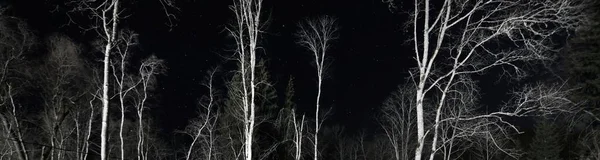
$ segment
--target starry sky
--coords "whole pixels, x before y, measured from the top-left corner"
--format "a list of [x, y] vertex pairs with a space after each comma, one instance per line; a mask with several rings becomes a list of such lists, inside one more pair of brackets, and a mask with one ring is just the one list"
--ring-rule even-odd
[[[273, 81], [282, 94], [288, 78], [292, 75], [295, 79], [296, 102], [301, 109], [310, 115], [314, 108], [316, 92], [316, 73], [310, 53], [295, 43], [296, 39], [297, 23], [304, 19], [324, 15], [338, 17], [339, 39], [333, 41], [332, 47], [328, 53], [330, 66], [323, 84], [322, 107], [334, 107], [332, 114], [326, 123], [345, 125], [349, 130], [374, 126], [373, 116], [385, 98], [401, 84], [408, 75], [408, 68], [416, 66], [413, 59], [405, 24], [406, 14], [399, 12], [402, 8], [391, 10], [379, 0], [304, 0], [300, 1], [280, 0], [263, 0], [263, 20], [267, 22], [261, 43], [269, 60], [267, 65]], [[199, 97], [207, 93], [200, 85], [208, 69], [227, 62], [223, 57], [232, 53], [228, 50], [234, 44], [225, 29], [228, 23], [232, 22], [231, 0], [185, 0], [175, 1], [176, 9], [169, 9], [175, 16], [173, 27], [166, 25], [167, 19], [158, 1], [145, 0], [136, 2], [123, 1], [123, 5], [129, 17], [123, 21], [123, 27], [131, 29], [140, 35], [139, 56], [154, 54], [167, 62], [168, 74], [159, 77], [156, 101], [158, 107], [151, 109], [166, 132], [183, 128], [188, 118], [194, 116]], [[12, 0], [16, 13], [27, 20], [39, 35], [62, 32], [81, 42], [95, 38], [84, 35], [76, 25], [63, 25], [69, 21], [65, 10], [61, 9], [62, 0]], [[484, 93], [492, 93], [485, 90], [506, 91], [493, 87], [507, 88], [493, 81], [483, 81], [481, 86]], [[485, 97], [494, 97], [484, 95], [485, 103], [496, 104], [501, 100]]]
[[[287, 82], [287, 78], [291, 76], [295, 78], [296, 101], [299, 107], [310, 115], [314, 109], [317, 79], [312, 57], [309, 52], [296, 44], [294, 34], [297, 30], [297, 23], [304, 19], [322, 15], [329, 15], [337, 17], [339, 26], [339, 39], [335, 40], [328, 54], [330, 66], [323, 87], [322, 106], [334, 108], [328, 123], [341, 124], [350, 128], [360, 128], [364, 125], [369, 125], [370, 118], [382, 101], [403, 79], [405, 70], [412, 62], [408, 54], [401, 53], [401, 44], [404, 43], [400, 15], [389, 12], [387, 4], [372, 0], [354, 1], [318, 1], [314, 0], [302, 1], [288, 1], [264, 0], [265, 21], [268, 21], [262, 43], [269, 58], [268, 67], [271, 72], [272, 81], [276, 82], [276, 86], [282, 91]], [[169, 76], [162, 78], [161, 87], [165, 96], [162, 104], [170, 106], [163, 112], [167, 115], [183, 114], [195, 103], [193, 97], [197, 97], [205, 93], [198, 90], [200, 81], [205, 76], [202, 71], [210, 68], [223, 61], [219, 55], [228, 54], [224, 49], [232, 44], [223, 28], [232, 20], [231, 11], [228, 6], [232, 2], [224, 1], [205, 2], [196, 1], [180, 6], [182, 12], [178, 18], [178, 26], [173, 31], [162, 34], [149, 34], [146, 43], [152, 51], [170, 63]], [[142, 27], [150, 25], [142, 25], [139, 34], [156, 32], [154, 28]], [[152, 19], [140, 17], [138, 24], [156, 23]], [[172, 119], [177, 124], [186, 119]], [[169, 43], [162, 47], [165, 42]]]

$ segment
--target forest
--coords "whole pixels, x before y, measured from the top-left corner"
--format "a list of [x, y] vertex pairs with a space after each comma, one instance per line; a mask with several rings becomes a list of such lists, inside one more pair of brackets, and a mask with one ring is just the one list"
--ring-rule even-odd
[[[145, 54], [143, 35], [131, 27], [139, 16], [132, 12], [141, 2], [134, 0], [46, 0], [47, 12], [63, 19], [56, 31], [44, 31], [32, 26], [35, 22], [19, 15], [19, 7], [0, 1], [0, 159], [17, 160], [41, 159], [46, 160], [130, 159], [221, 160], [423, 160], [477, 159], [481, 160], [520, 159], [543, 160], [575, 159], [586, 160], [600, 159], [600, 3], [593, 0], [419, 0], [410, 1], [390, 0], [375, 0], [370, 3], [387, 7], [382, 13], [399, 15], [398, 35], [402, 51], [390, 54], [406, 54], [405, 67], [390, 68], [389, 75], [401, 75], [402, 80], [383, 97], [364, 124], [334, 123], [332, 116], [346, 107], [330, 100], [334, 84], [345, 79], [331, 77], [332, 71], [349, 69], [336, 66], [334, 54], [341, 40], [350, 37], [340, 32], [345, 26], [336, 15], [316, 14], [293, 23], [289, 38], [303, 58], [298, 62], [311, 67], [303, 77], [272, 71], [270, 51], [271, 23], [276, 20], [263, 0], [227, 0], [229, 16], [224, 17], [226, 24], [218, 25], [223, 41], [214, 40], [219, 45], [216, 58], [194, 60], [211, 65], [205, 69], [189, 69], [183, 73], [205, 77], [196, 84], [203, 95], [196, 97], [181, 97], [194, 102], [189, 118], [182, 115], [165, 114], [169, 108], [160, 103], [167, 95], [159, 91], [165, 83], [162, 77], [177, 75], [172, 69], [178, 62], [153, 54]], [[144, 17], [159, 22], [163, 28], [172, 29], [187, 23], [179, 23], [185, 0], [145, 0], [155, 4], [152, 17]], [[185, 124], [167, 123], [164, 117], [185, 117]], [[500, 94], [493, 94], [485, 89], [495, 85]], [[370, 93], [362, 93], [356, 97], [376, 96]], [[489, 96], [501, 102], [491, 104]], [[310, 94], [298, 94], [299, 89]]]

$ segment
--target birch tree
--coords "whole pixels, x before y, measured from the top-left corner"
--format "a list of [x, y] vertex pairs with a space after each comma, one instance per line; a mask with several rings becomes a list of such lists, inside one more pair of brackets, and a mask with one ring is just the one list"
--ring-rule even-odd
[[103, 61], [104, 67], [103, 71], [102, 98], [101, 121], [101, 137], [100, 152], [101, 160], [107, 160], [107, 136], [109, 100], [108, 94], [109, 90], [109, 69], [111, 51], [116, 45], [118, 30], [118, 26], [120, 19], [120, 15], [121, 11], [119, 7], [120, 3], [120, 0], [107, 0], [98, 2], [92, 1], [87, 1], [77, 1], [78, 8], [90, 12], [89, 16], [94, 22], [91, 28], [96, 30], [103, 39], [104, 41], [103, 53], [104, 57]]
[[120, 118], [119, 129], [120, 155], [121, 159], [125, 159], [125, 151], [123, 130], [125, 122], [125, 115], [128, 111], [128, 106], [133, 105], [132, 107], [135, 108], [135, 113], [137, 116], [137, 137], [136, 155], [138, 159], [145, 159], [144, 148], [144, 125], [144, 109], [146, 108], [145, 103], [148, 97], [149, 89], [155, 85], [155, 76], [164, 72], [164, 68], [163, 61], [157, 58], [153, 55], [143, 60], [136, 73], [129, 70], [130, 56], [132, 48], [137, 44], [137, 34], [133, 33], [130, 31], [122, 31], [120, 34], [120, 39], [116, 48], [115, 57], [111, 64], [115, 81], [116, 91], [116, 95], [118, 96], [121, 116]]
[[411, 157], [411, 150], [416, 143], [415, 141], [416, 118], [414, 112], [415, 112], [414, 93], [411, 92], [411, 86], [407, 85], [399, 86], [396, 92], [395, 90], [384, 102], [382, 107], [381, 116], [379, 116], [378, 121], [384, 131], [391, 148], [385, 149], [393, 151], [393, 156], [395, 160], [408, 159]]
[[198, 152], [205, 157], [203, 159], [209, 160], [213, 159], [213, 155], [216, 149], [215, 144], [216, 135], [214, 135], [216, 121], [218, 120], [218, 112], [215, 113], [213, 106], [215, 105], [215, 91], [216, 87], [213, 87], [213, 81], [215, 74], [217, 70], [215, 68], [207, 74], [209, 74], [207, 80], [204, 85], [208, 90], [208, 96], [203, 97], [201, 105], [205, 111], [203, 113], [199, 113], [200, 115], [197, 120], [193, 120], [186, 129], [186, 133], [193, 139], [187, 150], [186, 156], [186, 160], [190, 159], [194, 150], [194, 146], [195, 146], [197, 142], [201, 142], [202, 150]]
[[[159, 59], [154, 55], [152, 55], [147, 58], [143, 59], [140, 66], [138, 70], [139, 77], [139, 81], [141, 85], [138, 85], [138, 89], [135, 90], [138, 95], [134, 103], [136, 109], [137, 123], [137, 140], [138, 140], [136, 149], [137, 155], [138, 160], [144, 160], [148, 159], [149, 145], [147, 141], [152, 138], [148, 134], [148, 127], [144, 128], [144, 126], [147, 126], [151, 123], [144, 123], [144, 113], [146, 108], [148, 107], [146, 103], [148, 100], [150, 93], [155, 87], [157, 83], [156, 76], [162, 74], [166, 72], [166, 68], [163, 60]], [[159, 152], [154, 154], [159, 155]]]
[[305, 117], [303, 114], [302, 117], [298, 120], [297, 121], [296, 114], [295, 109], [293, 109], [291, 115], [292, 113], [292, 121], [294, 129], [293, 141], [294, 145], [294, 159], [296, 160], [300, 160], [302, 157], [302, 146], [304, 137], [303, 134], [304, 127], [305, 121]]
[[[281, 125], [286, 119], [278, 116], [282, 115], [276, 101], [277, 95], [274, 85], [269, 81], [269, 77], [267, 69], [265, 65], [265, 60], [261, 59], [255, 66], [255, 82], [256, 86], [255, 95], [255, 118], [254, 133], [273, 132], [272, 134], [256, 134], [253, 136], [254, 142], [260, 142], [254, 144], [253, 149], [257, 149], [262, 152], [254, 156], [258, 157], [265, 158], [271, 155], [284, 140], [280, 140], [283, 136], [275, 135], [280, 131], [289, 126]], [[222, 153], [229, 156], [243, 155], [244, 143], [239, 143], [245, 141], [244, 129], [243, 104], [243, 86], [241, 74], [236, 73], [232, 77], [230, 81], [226, 82], [227, 90], [227, 98], [224, 104], [222, 115], [220, 118], [218, 128], [222, 131], [217, 131], [223, 134], [229, 142], [227, 146], [231, 153]]]
[[[110, 59], [111, 53], [115, 51], [115, 48], [118, 48], [117, 42], [120, 41], [118, 28], [120, 21], [124, 19], [123, 13], [123, 9], [120, 8], [121, 2], [120, 0], [105, 0], [101, 1], [89, 0], [74, 0], [69, 3], [75, 5], [74, 11], [82, 11], [88, 13], [88, 17], [91, 21], [89, 27], [83, 27], [86, 31], [93, 30], [97, 32], [100, 37], [102, 37], [103, 43], [102, 51], [104, 56], [103, 62], [104, 66], [103, 75], [102, 95], [101, 124], [101, 139], [100, 150], [101, 159], [104, 160], [107, 158], [107, 136], [109, 100], [108, 94], [109, 90], [109, 81]], [[168, 21], [167, 25], [174, 26], [173, 20], [176, 15], [169, 13], [168, 8], [175, 8], [173, 2], [169, 0], [158, 0], [160, 3], [167, 17]], [[121, 159], [125, 158], [123, 152], [121, 155]], [[71, 18], [69, 21], [74, 22]]]
[[288, 141], [288, 140], [292, 142], [293, 150], [286, 148], [286, 150], [290, 152], [295, 160], [299, 160], [302, 159], [303, 152], [303, 141], [305, 138], [304, 131], [305, 133], [305, 125], [306, 123], [304, 114], [300, 115], [297, 111], [296, 104], [293, 99], [295, 94], [293, 77], [290, 77], [287, 84], [285, 91], [285, 98], [283, 106], [278, 116], [278, 120], [277, 121], [282, 123], [277, 123], [278, 127], [276, 128], [282, 128], [285, 135], [284, 141]]
[[[106, 140], [107, 142], [108, 111], [109, 103], [108, 90], [109, 84], [108, 80], [109, 74], [109, 59], [111, 51], [116, 40], [117, 28], [118, 23], [119, 19], [119, 0], [114, 0], [111, 2], [106, 1], [98, 8], [102, 8], [101, 13], [101, 17], [99, 17], [102, 22], [102, 26], [104, 33], [106, 44], [104, 48], [104, 60], [103, 82], [102, 109], [101, 118], [102, 116], [101, 125], [101, 151], [100, 155], [102, 160], [107, 159], [107, 150], [106, 152], [107, 145]], [[112, 10], [112, 14], [110, 16], [108, 15]]]
[[256, 53], [258, 50], [258, 40], [260, 37], [262, 0], [235, 0], [233, 5], [231, 8], [235, 16], [235, 22], [232, 28], [227, 29], [234, 38], [236, 42], [236, 50], [237, 60], [239, 63], [239, 75], [241, 76], [242, 92], [242, 109], [244, 128], [243, 132], [244, 138], [244, 160], [251, 160], [253, 157], [252, 147], [255, 127], [255, 92], [256, 88], [255, 77]]
[[[581, 21], [586, 21], [581, 12], [586, 3], [582, 1], [560, 0], [521, 1], [515, 0], [446, 0], [439, 3], [428, 0], [422, 1], [415, 0], [413, 10], [411, 14], [414, 57], [417, 63], [417, 70], [411, 73], [414, 82], [416, 94], [417, 136], [418, 144], [415, 150], [414, 160], [421, 160], [426, 142], [432, 144], [429, 159], [433, 159], [438, 147], [439, 130], [442, 112], [447, 94], [458, 76], [467, 76], [484, 72], [492, 68], [501, 67], [505, 74], [510, 74], [516, 78], [525, 77], [525, 73], [520, 62], [539, 60], [549, 60], [553, 57], [548, 52], [556, 48], [552, 40], [553, 36], [568, 30], [576, 29]], [[439, 91], [440, 97], [435, 105], [433, 124], [432, 128], [426, 128], [423, 103], [435, 91]], [[524, 110], [513, 110], [509, 112], [499, 112], [474, 117], [489, 117], [493, 115], [500, 115], [515, 116], [532, 113]], [[545, 110], [544, 108], [525, 108], [520, 109]], [[427, 134], [433, 134], [429, 139]]]
[[43, 103], [44, 108], [40, 116], [41, 120], [41, 128], [47, 136], [39, 136], [45, 138], [43, 144], [48, 144], [49, 159], [74, 159], [76, 155], [63, 150], [67, 149], [72, 150], [77, 150], [74, 145], [77, 141], [76, 136], [79, 132], [72, 129], [78, 127], [78, 119], [74, 119], [77, 114], [81, 112], [77, 106], [78, 103], [86, 101], [79, 100], [86, 96], [87, 88], [88, 84], [85, 72], [85, 67], [83, 61], [80, 57], [80, 50], [79, 46], [66, 36], [54, 35], [47, 40], [49, 54], [40, 68], [38, 77], [41, 83]]
[[120, 157], [122, 160], [125, 159], [124, 141], [123, 134], [123, 128], [125, 120], [125, 114], [127, 110], [126, 105], [126, 99], [131, 91], [137, 87], [137, 85], [141, 83], [141, 80], [137, 80], [137, 77], [128, 75], [126, 68], [130, 66], [128, 66], [131, 49], [136, 42], [134, 41], [137, 35], [129, 32], [124, 31], [120, 33], [119, 43], [118, 41], [117, 44], [115, 58], [111, 63], [112, 71], [115, 84], [117, 88], [116, 94], [118, 95], [120, 111], [119, 135], [120, 149]]
[[90, 148], [90, 144], [93, 128], [93, 121], [97, 114], [95, 105], [95, 101], [100, 99], [100, 89], [99, 87], [97, 88], [93, 88], [96, 90], [89, 93], [90, 97], [91, 97], [88, 103], [89, 107], [89, 114], [84, 124], [81, 124], [82, 128], [81, 134], [78, 134], [78, 137], [81, 136], [81, 142], [77, 144], [81, 144], [78, 148], [79, 153], [78, 158], [80, 160], [86, 160], [89, 154], [88, 155]]
[[318, 160], [318, 135], [320, 128], [320, 126], [323, 121], [319, 119], [320, 113], [319, 114], [320, 109], [321, 87], [322, 86], [323, 74], [326, 68], [325, 60], [326, 58], [326, 54], [330, 46], [331, 41], [337, 38], [337, 31], [338, 29], [335, 18], [328, 16], [324, 16], [316, 19], [307, 20], [299, 25], [300, 29], [297, 35], [299, 39], [298, 42], [300, 45], [306, 48], [313, 53], [314, 58], [314, 62], [316, 66], [317, 78], [317, 92], [315, 114], [315, 127], [313, 143], [313, 148], [314, 160]]

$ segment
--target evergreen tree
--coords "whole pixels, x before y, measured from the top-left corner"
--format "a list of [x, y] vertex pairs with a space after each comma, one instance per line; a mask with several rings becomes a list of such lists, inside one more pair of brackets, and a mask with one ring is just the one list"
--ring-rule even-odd
[[[277, 94], [274, 82], [272, 82], [264, 58], [256, 62], [255, 74], [256, 90], [255, 92], [256, 96], [255, 102], [256, 108], [256, 120], [254, 133], [253, 137], [255, 142], [252, 147], [258, 151], [266, 151], [259, 153], [260, 152], [252, 153], [260, 157], [267, 157], [272, 155], [275, 147], [277, 147], [279, 140], [282, 136], [278, 131], [276, 122], [280, 107], [277, 103]], [[243, 140], [243, 118], [244, 114], [241, 109], [243, 106], [243, 86], [241, 83], [241, 75], [237, 73], [232, 76], [230, 81], [226, 84], [227, 90], [227, 98], [222, 109], [223, 114], [219, 118], [219, 126], [224, 126], [217, 131], [228, 138], [221, 142], [223, 144], [221, 150], [226, 151], [223, 155], [223, 159], [237, 159], [229, 156], [236, 156], [241, 150], [232, 150], [231, 147], [236, 148], [241, 148]]]
[[560, 153], [562, 150], [561, 141], [560, 143], [561, 138], [559, 135], [555, 126], [549, 119], [541, 118], [536, 121], [535, 130], [535, 135], [530, 145], [529, 151], [528, 158], [532, 160], [560, 160]]
[[588, 126], [592, 123], [598, 123], [597, 118], [600, 113], [600, 3], [590, 4], [590, 10], [587, 17], [592, 18], [587, 23], [574, 33], [569, 41], [562, 58], [563, 68], [564, 70], [563, 75], [566, 79], [570, 87], [576, 88], [571, 97], [575, 102], [579, 103], [584, 112], [577, 114], [569, 115], [573, 118], [564, 118], [573, 120], [563, 122], [567, 133], [565, 137], [566, 146], [565, 151], [571, 157], [575, 157], [580, 156], [581, 152], [586, 152], [579, 149], [577, 142], [582, 141], [580, 137], [587, 137], [590, 132], [588, 129], [593, 129]]
[[600, 12], [597, 10], [600, 9], [600, 2], [593, 7], [597, 9], [588, 15], [593, 18], [588, 23], [575, 32], [574, 36], [569, 40], [564, 59], [566, 66], [566, 76], [570, 78], [568, 80], [572, 86], [580, 88], [573, 96], [573, 98], [578, 101], [586, 101], [586, 106], [592, 108], [598, 109], [600, 104]]

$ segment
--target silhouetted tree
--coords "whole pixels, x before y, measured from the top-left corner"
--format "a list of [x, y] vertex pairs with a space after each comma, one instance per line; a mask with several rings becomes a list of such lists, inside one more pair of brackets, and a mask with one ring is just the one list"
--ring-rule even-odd
[[568, 41], [568, 46], [565, 51], [566, 53], [563, 57], [566, 64], [565, 67], [566, 73], [565, 77], [569, 77], [568, 81], [575, 86], [579, 88], [573, 95], [576, 101], [586, 101], [586, 109], [594, 111], [595, 110], [599, 110], [598, 106], [600, 105], [600, 77], [598, 74], [600, 71], [600, 66], [596, 65], [600, 60], [600, 27], [600, 11], [597, 10], [600, 8], [600, 3], [592, 3], [588, 15], [593, 18], [580, 29], [576, 31], [574, 37]]
[[535, 121], [536, 122], [533, 140], [530, 145], [529, 151], [527, 157], [532, 160], [561, 160], [560, 155], [562, 148], [562, 144], [560, 134], [557, 132], [556, 127], [550, 119], [540, 118]]
[[600, 123], [600, 75], [600, 66], [596, 65], [600, 62], [600, 22], [600, 3], [594, 2], [587, 5], [590, 7], [585, 12], [591, 19], [585, 22], [580, 29], [573, 32], [573, 37], [568, 41], [565, 49], [562, 51], [565, 53], [560, 55], [561, 64], [558, 66], [564, 72], [559, 72], [562, 77], [566, 80], [571, 87], [576, 88], [570, 96], [576, 103], [582, 103], [578, 107], [578, 112], [564, 116], [566, 121], [559, 121], [564, 127], [560, 127], [566, 132], [565, 137], [565, 146], [564, 150], [572, 157], [583, 155], [584, 150], [591, 149], [587, 146], [583, 148], [578, 142], [595, 136], [591, 135], [599, 128], [593, 124]]
[[[282, 119], [278, 118], [281, 107], [277, 105], [277, 94], [274, 86], [269, 79], [269, 74], [264, 60], [260, 60], [256, 65], [255, 74], [256, 89], [255, 90], [255, 113], [254, 124], [253, 147], [256, 152], [254, 155], [260, 158], [265, 158], [275, 151], [280, 144], [284, 142], [282, 139], [284, 136], [283, 132], [279, 133], [283, 129], [277, 127], [288, 127], [282, 125], [277, 121]], [[238, 143], [243, 141], [245, 136], [243, 131], [244, 127], [243, 99], [243, 89], [242, 76], [239, 74], [234, 74], [227, 84], [227, 98], [220, 114], [218, 125], [220, 135], [226, 137], [226, 144], [222, 155], [233, 156], [225, 159], [238, 159], [242, 154], [244, 143]]]

